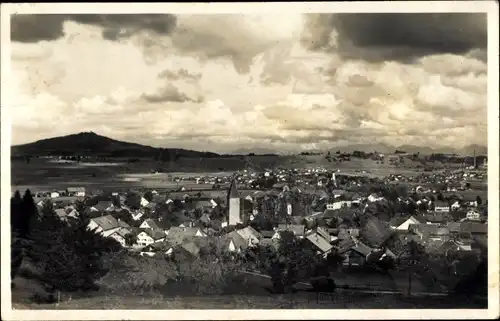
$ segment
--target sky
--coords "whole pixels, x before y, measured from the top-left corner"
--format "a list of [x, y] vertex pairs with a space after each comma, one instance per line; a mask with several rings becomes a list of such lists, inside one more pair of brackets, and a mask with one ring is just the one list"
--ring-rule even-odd
[[9, 102], [12, 125], [12, 144], [21, 144], [52, 137], [90, 131], [116, 139], [160, 147], [181, 148], [226, 153], [243, 151], [288, 152], [331, 149], [344, 146], [382, 144], [390, 146], [412, 145], [439, 148], [452, 146], [459, 148], [472, 144], [487, 145], [487, 35], [486, 14], [459, 13], [385, 14], [288, 14], [261, 15], [211, 15], [129, 14], [98, 15], [44, 14], [16, 15], [11, 17], [11, 97]]

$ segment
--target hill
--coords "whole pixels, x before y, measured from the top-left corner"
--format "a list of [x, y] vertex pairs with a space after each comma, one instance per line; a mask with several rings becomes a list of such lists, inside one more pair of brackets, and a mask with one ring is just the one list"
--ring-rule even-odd
[[116, 157], [134, 157], [138, 158], [147, 157], [160, 157], [166, 159], [174, 159], [180, 157], [218, 157], [218, 154], [207, 152], [203, 152], [181, 149], [157, 148], [134, 143], [120, 141], [99, 135], [93, 132], [83, 132], [81, 133], [40, 140], [35, 142], [21, 145], [11, 146], [11, 152], [12, 156], [53, 156], [57, 155], [66, 156], [93, 156]]

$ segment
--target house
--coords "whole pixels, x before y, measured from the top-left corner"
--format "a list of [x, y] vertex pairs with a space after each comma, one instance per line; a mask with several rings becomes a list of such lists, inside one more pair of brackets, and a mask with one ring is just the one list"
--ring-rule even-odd
[[139, 227], [141, 229], [148, 229], [157, 230], [161, 230], [161, 229], [153, 219], [147, 219], [143, 221]]
[[85, 188], [83, 187], [68, 187], [66, 190], [67, 195], [70, 196], [85, 197], [86, 193], [85, 192]]
[[202, 229], [195, 227], [171, 227], [166, 234], [167, 234], [167, 239], [174, 244], [180, 244], [184, 242], [184, 240], [189, 239], [191, 240], [196, 237], [207, 237], [207, 235]]
[[91, 211], [97, 212], [101, 212], [110, 211], [114, 208], [112, 201], [99, 201], [97, 204], [91, 207]]
[[235, 231], [233, 231], [221, 237], [221, 246], [223, 251], [226, 251], [240, 253], [244, 250], [249, 246], [249, 242], [245, 240], [242, 236]]
[[450, 212], [450, 206], [447, 202], [441, 201], [436, 201], [434, 205], [434, 210], [435, 212], [446, 213]]
[[136, 211], [135, 213], [131, 213], [132, 218], [135, 222], [136, 221], [140, 220], [145, 213], [141, 210]]
[[450, 234], [450, 230], [446, 227], [441, 227], [436, 225], [430, 224], [417, 224], [413, 225], [410, 225], [410, 231], [420, 237], [424, 242], [433, 241], [445, 241], [449, 239]]
[[373, 193], [369, 195], [367, 199], [368, 199], [369, 202], [376, 202], [384, 200], [384, 197], [380, 196], [375, 193]]
[[326, 205], [327, 210], [336, 210], [340, 209], [344, 207], [351, 207], [352, 203], [352, 201], [337, 200], [333, 200], [335, 201], [329, 202]]
[[354, 238], [350, 238], [345, 240], [344, 240], [339, 244], [338, 253], [344, 256], [344, 261], [343, 259], [342, 265], [347, 266], [361, 266], [365, 264], [369, 255], [373, 251], [370, 247]]
[[481, 217], [480, 213], [478, 211], [474, 210], [469, 210], [466, 214], [466, 220], [476, 221], [480, 221]]
[[455, 211], [459, 209], [460, 209], [461, 206], [459, 201], [456, 201], [452, 203], [450, 207], [451, 210]]
[[143, 256], [147, 256], [151, 257], [161, 253], [168, 255], [172, 252], [172, 248], [168, 243], [164, 242], [156, 242], [158, 243], [153, 243], [148, 245], [141, 249], [140, 255]]
[[210, 216], [208, 213], [204, 213], [200, 218], [199, 221], [204, 224], [207, 225], [209, 225], [211, 221]]
[[331, 193], [334, 198], [339, 198], [343, 195], [347, 193], [343, 190], [338, 189], [334, 189]]
[[144, 229], [146, 230], [141, 231], [137, 236], [137, 244], [140, 246], [145, 246], [149, 245], [153, 243], [162, 242], [165, 240], [165, 236], [166, 236], [164, 232], [160, 230]]
[[272, 239], [273, 237], [277, 232], [273, 231], [265, 230], [261, 230], [260, 232], [262, 239], [260, 240], [265, 239]]
[[305, 225], [291, 224], [279, 224], [277, 228], [278, 231], [288, 231], [292, 232], [295, 236], [299, 238], [303, 238], [305, 235]]
[[181, 244], [173, 249], [173, 254], [176, 258], [176, 259], [184, 261], [187, 260], [199, 258], [200, 254], [200, 247], [194, 242], [188, 242]]
[[122, 227], [120, 227], [109, 235], [109, 237], [114, 239], [121, 244], [122, 247], [126, 247], [128, 246], [126, 242], [126, 236], [129, 234], [131, 234], [131, 231], [129, 229]]
[[58, 198], [60, 197], [60, 193], [58, 192], [51, 192], [50, 194], [50, 198], [55, 199], [53, 198]]
[[446, 224], [448, 220], [446, 216], [448, 216], [443, 212], [436, 212], [432, 213], [427, 213], [425, 216], [425, 218], [427, 222], [427, 224], [442, 225]]
[[333, 247], [330, 243], [329, 237], [328, 239], [326, 239], [321, 235], [317, 233], [311, 233], [305, 237], [314, 247], [318, 252], [320, 254], [324, 256], [322, 257], [326, 257], [331, 251]]
[[427, 221], [423, 218], [417, 218], [414, 216], [410, 216], [409, 218], [401, 217], [396, 218], [390, 221], [391, 227], [392, 228], [399, 231], [408, 231], [411, 224], [421, 224], [426, 222]]
[[211, 210], [215, 207], [213, 204], [210, 200], [197, 200], [195, 204], [195, 208], [199, 209], [203, 211], [207, 211]]
[[140, 206], [142, 207], [146, 207], [150, 202], [148, 201], [143, 197], [141, 197]]
[[90, 221], [88, 225], [88, 229], [92, 230], [96, 233], [100, 233], [106, 237], [110, 235], [116, 231], [121, 228], [131, 228], [126, 222], [116, 220], [112, 215], [103, 216], [90, 219]]
[[249, 245], [250, 246], [258, 244], [260, 239], [262, 238], [261, 234], [251, 227], [249, 226], [248, 226], [244, 228], [236, 231]]
[[466, 195], [462, 196], [462, 201], [463, 205], [470, 207], [477, 207], [478, 205], [478, 203], [476, 197], [472, 195]]

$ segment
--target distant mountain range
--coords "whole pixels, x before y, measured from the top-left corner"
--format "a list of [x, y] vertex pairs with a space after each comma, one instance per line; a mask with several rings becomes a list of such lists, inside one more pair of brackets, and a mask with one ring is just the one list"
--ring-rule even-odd
[[[35, 142], [11, 147], [11, 154], [14, 156], [22, 156], [26, 155], [39, 156], [59, 155], [78, 156], [137, 157], [159, 157], [169, 159], [180, 157], [211, 157], [228, 156], [209, 152], [203, 152], [183, 149], [159, 148], [134, 143], [119, 141], [91, 132], [83, 132], [81, 133], [40, 140]], [[346, 147], [332, 148], [331, 151], [350, 152], [355, 151], [387, 153], [393, 153], [398, 150], [410, 153], [430, 154], [435, 153], [455, 153], [461, 155], [472, 155], [475, 149], [477, 155], [487, 155], [487, 147], [478, 145], [470, 145], [461, 149], [455, 148], [433, 149], [429, 147], [422, 147], [410, 145], [405, 145], [397, 147], [377, 143], [373, 144], [359, 144]], [[277, 154], [271, 150], [262, 148], [257, 150], [245, 149], [240, 149], [234, 154]]]
[[436, 153], [466, 155], [473, 155], [475, 149], [476, 155], [487, 155], [487, 147], [479, 145], [469, 145], [463, 148], [456, 148], [448, 147], [436, 149], [429, 147], [425, 147], [410, 145], [403, 145], [396, 147], [388, 145], [382, 144], [358, 144], [356, 145], [351, 145], [347, 147], [333, 148], [332, 147], [332, 151], [351, 152], [356, 150], [366, 152], [377, 152], [386, 154], [390, 153], [394, 153], [396, 150], [403, 151], [407, 153], [419, 153], [423, 155], [435, 154]]

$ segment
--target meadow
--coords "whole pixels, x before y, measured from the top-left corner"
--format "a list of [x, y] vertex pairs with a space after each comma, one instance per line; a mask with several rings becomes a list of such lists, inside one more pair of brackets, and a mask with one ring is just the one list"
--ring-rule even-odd
[[[90, 190], [124, 190], [132, 188], [146, 188], [175, 189], [180, 185], [172, 179], [176, 177], [203, 176], [225, 176], [244, 169], [262, 171], [267, 169], [284, 168], [311, 168], [320, 166], [332, 170], [340, 170], [343, 174], [360, 175], [372, 177], [381, 177], [394, 173], [410, 175], [416, 175], [419, 171], [409, 165], [405, 168], [397, 168], [391, 165], [378, 163], [372, 160], [353, 158], [347, 162], [329, 162], [322, 156], [303, 156], [242, 156], [211, 158], [182, 158], [175, 162], [161, 163], [148, 158], [133, 162], [120, 158], [109, 159], [105, 162], [101, 161], [84, 163], [68, 162], [55, 162], [45, 158], [34, 158], [28, 163], [22, 160], [11, 160], [11, 183], [12, 189], [24, 190], [28, 188], [37, 191], [62, 190], [71, 186], [82, 186]], [[185, 181], [181, 184], [187, 189], [211, 189], [211, 184], [197, 184], [193, 181]]]

